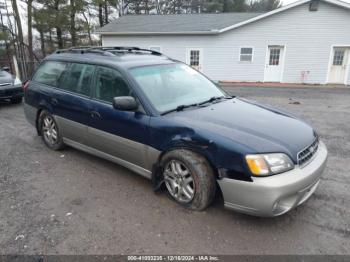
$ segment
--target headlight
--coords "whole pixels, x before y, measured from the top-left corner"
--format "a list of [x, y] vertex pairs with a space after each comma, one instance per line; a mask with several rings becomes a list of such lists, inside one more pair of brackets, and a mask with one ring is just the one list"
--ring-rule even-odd
[[14, 85], [18, 85], [22, 84], [22, 83], [20, 79], [16, 77], [14, 81]]
[[246, 157], [246, 161], [250, 170], [254, 175], [259, 176], [266, 176], [280, 173], [288, 171], [294, 168], [294, 165], [290, 158], [285, 154], [281, 153], [276, 153], [272, 154], [248, 155]]

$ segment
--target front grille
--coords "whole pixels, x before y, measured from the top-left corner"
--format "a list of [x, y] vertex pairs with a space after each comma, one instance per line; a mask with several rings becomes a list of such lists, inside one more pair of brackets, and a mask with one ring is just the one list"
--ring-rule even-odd
[[310, 162], [317, 151], [319, 145], [319, 141], [318, 136], [313, 143], [311, 145], [299, 152], [297, 157], [299, 166], [303, 166], [309, 163]]
[[23, 91], [21, 87], [17, 87], [17, 88], [0, 89], [0, 96], [11, 96], [18, 95], [22, 94]]

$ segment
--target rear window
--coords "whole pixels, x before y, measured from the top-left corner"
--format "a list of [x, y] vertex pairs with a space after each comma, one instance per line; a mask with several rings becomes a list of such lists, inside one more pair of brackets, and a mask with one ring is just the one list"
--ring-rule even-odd
[[63, 62], [51, 61], [47, 61], [39, 67], [33, 79], [33, 80], [37, 82], [55, 87], [59, 86], [58, 85], [58, 82], [62, 73], [65, 69], [67, 65], [67, 63]]
[[95, 67], [96, 66], [85, 64], [72, 63], [64, 72], [61, 76], [59, 80], [59, 88], [65, 90], [76, 93], [88, 96], [90, 95], [90, 81], [94, 71]]

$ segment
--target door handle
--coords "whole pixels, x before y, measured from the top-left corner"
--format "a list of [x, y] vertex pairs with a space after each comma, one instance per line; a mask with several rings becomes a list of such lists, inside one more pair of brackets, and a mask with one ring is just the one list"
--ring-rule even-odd
[[91, 117], [95, 119], [100, 118], [101, 118], [101, 117], [100, 113], [95, 111], [91, 111], [90, 113]]
[[58, 105], [58, 100], [54, 98], [51, 98], [51, 104], [55, 106], [56, 105]]

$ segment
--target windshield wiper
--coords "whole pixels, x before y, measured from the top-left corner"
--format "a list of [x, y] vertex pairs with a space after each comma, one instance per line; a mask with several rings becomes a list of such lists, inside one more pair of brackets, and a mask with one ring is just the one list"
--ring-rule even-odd
[[165, 111], [166, 112], [161, 113], [161, 115], [164, 115], [173, 112], [178, 111], [182, 111], [187, 108], [192, 107], [203, 107], [204, 104], [209, 103], [210, 103], [221, 100], [222, 99], [231, 99], [234, 97], [228, 96], [219, 96], [215, 97], [212, 97], [209, 99], [205, 101], [198, 103], [191, 104], [187, 105], [180, 105], [173, 109]]
[[185, 105], [180, 105], [173, 109], [169, 110], [166, 111], [161, 114], [162, 115], [163, 115], [173, 112], [178, 111], [182, 111], [187, 108], [192, 107], [196, 107], [200, 105], [197, 103], [193, 104]]
[[202, 105], [208, 103], [210, 103], [221, 100], [222, 99], [231, 99], [234, 97], [226, 96], [213, 96], [215, 97], [211, 97], [211, 98], [200, 103], [197, 105]]

